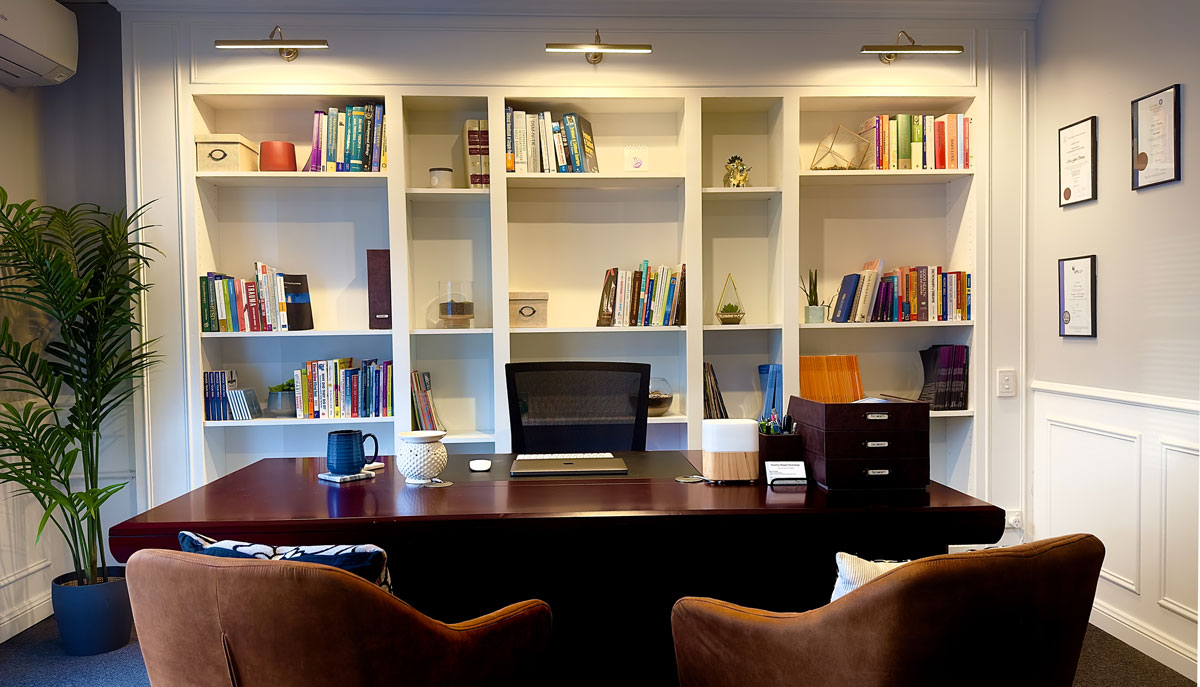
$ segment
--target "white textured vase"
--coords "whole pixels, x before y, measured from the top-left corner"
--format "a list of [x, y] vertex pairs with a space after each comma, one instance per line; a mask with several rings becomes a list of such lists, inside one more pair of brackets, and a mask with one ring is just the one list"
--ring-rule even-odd
[[428, 484], [446, 468], [448, 461], [447, 450], [440, 440], [447, 434], [443, 431], [409, 431], [398, 434], [402, 442], [397, 451], [397, 469], [409, 484]]

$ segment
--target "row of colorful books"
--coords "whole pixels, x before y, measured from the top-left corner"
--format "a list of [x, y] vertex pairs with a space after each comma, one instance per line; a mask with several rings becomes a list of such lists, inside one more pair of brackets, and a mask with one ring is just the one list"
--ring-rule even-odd
[[255, 274], [250, 280], [231, 277], [225, 274], [210, 272], [199, 278], [200, 309], [202, 332], [275, 332], [313, 330], [313, 322], [307, 276], [303, 274], [285, 274], [261, 262], [255, 262]]
[[506, 171], [520, 173], [600, 173], [591, 123], [585, 118], [574, 112], [562, 114], [562, 120], [555, 120], [550, 111], [537, 112], [526, 112], [506, 106], [505, 115]]
[[878, 115], [870, 117], [862, 123], [859, 135], [867, 139], [871, 147], [862, 168], [878, 170], [898, 170], [971, 169], [970, 144], [971, 118], [966, 115], [951, 113], [938, 116], [909, 114]]
[[293, 379], [295, 387], [296, 417], [310, 419], [325, 418], [391, 417], [394, 413], [394, 394], [392, 380], [393, 362], [389, 361], [380, 362], [376, 359], [366, 359], [355, 365], [352, 357], [339, 359], [307, 361], [302, 368], [293, 371]]
[[606, 271], [601, 294], [596, 326], [600, 327], [653, 326], [676, 326], [686, 324], [686, 267], [683, 263], [672, 267], [662, 265], [652, 269], [648, 260], [644, 260], [639, 267], [632, 270], [612, 268]]
[[369, 103], [361, 106], [347, 106], [342, 110], [330, 107], [327, 112], [318, 110], [313, 112], [312, 149], [308, 163], [302, 171], [327, 172], [378, 172], [387, 168], [386, 121], [383, 104]]
[[857, 355], [800, 355], [800, 397], [824, 403], [846, 403], [858, 401], [864, 397], [860, 371]]
[[838, 323], [924, 321], [968, 321], [972, 319], [971, 304], [971, 274], [963, 271], [944, 271], [941, 266], [900, 267], [882, 274], [882, 261], [877, 259], [865, 264], [862, 271], [844, 275], [835, 302], [831, 320]]
[[463, 134], [463, 146], [464, 164], [469, 188], [490, 188], [490, 164], [489, 160], [490, 150], [488, 124], [488, 120], [469, 119], [464, 121]]
[[412, 402], [412, 426], [418, 430], [444, 430], [445, 428], [433, 404], [431, 377], [430, 373], [413, 370], [410, 374], [410, 382]]
[[924, 373], [924, 382], [918, 400], [929, 403], [931, 410], [966, 410], [968, 394], [969, 347], [965, 345], [936, 345], [920, 351], [920, 355]]

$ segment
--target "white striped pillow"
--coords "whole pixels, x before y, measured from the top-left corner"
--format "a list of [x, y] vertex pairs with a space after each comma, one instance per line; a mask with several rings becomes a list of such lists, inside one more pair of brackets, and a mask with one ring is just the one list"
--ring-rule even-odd
[[886, 572], [910, 561], [869, 561], [844, 552], [837, 552], [836, 557], [838, 572], [831, 598], [831, 602], [836, 600]]

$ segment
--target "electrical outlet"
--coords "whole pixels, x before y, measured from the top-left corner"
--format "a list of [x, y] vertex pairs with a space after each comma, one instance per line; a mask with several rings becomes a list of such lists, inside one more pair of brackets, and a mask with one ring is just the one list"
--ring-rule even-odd
[[1023, 529], [1023, 524], [1021, 511], [1017, 510], [1008, 510], [1006, 513], [1006, 528], [1017, 529]]
[[996, 395], [999, 397], [1012, 397], [1016, 395], [1016, 374], [1014, 369], [998, 369], [996, 373], [997, 374], [996, 387]]

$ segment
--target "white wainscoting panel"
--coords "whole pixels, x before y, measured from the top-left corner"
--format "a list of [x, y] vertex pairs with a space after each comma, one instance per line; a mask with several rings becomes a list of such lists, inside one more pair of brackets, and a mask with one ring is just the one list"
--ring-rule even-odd
[[1200, 402], [1057, 383], [1032, 382], [1032, 477], [1026, 526], [1032, 538], [1043, 538], [1075, 532], [1089, 532], [1098, 536], [1107, 548], [1091, 622], [1190, 678], [1196, 678], [1197, 657], [1198, 492], [1200, 488], [1200, 463], [1196, 437], [1200, 428]]

